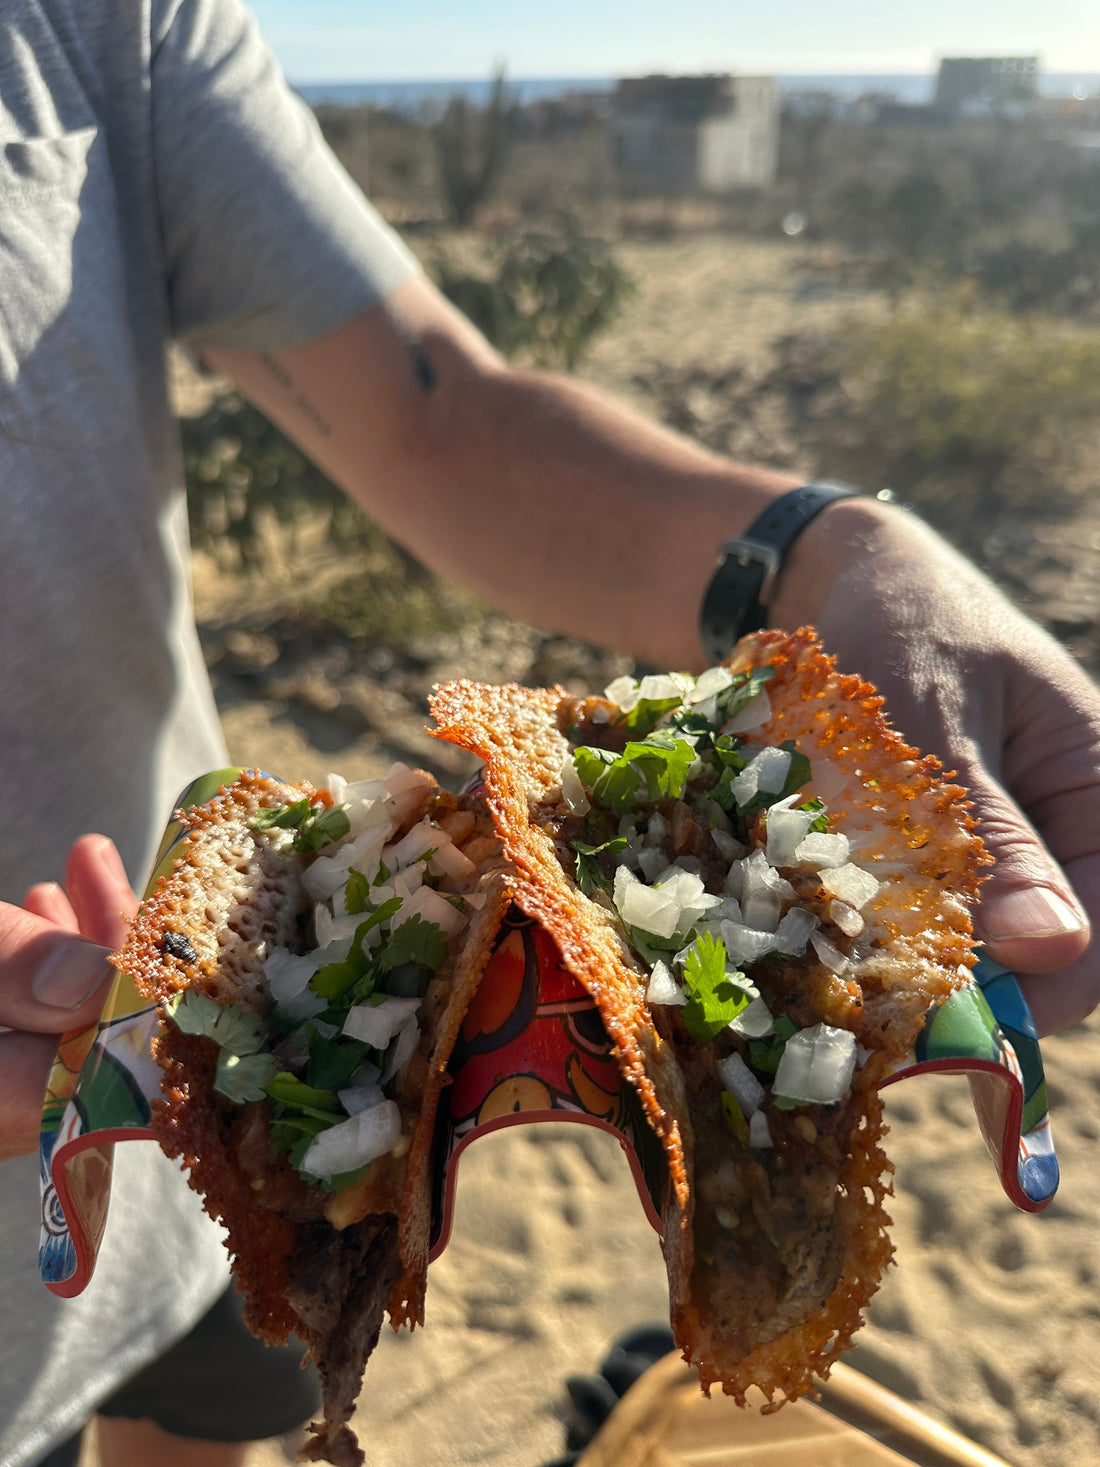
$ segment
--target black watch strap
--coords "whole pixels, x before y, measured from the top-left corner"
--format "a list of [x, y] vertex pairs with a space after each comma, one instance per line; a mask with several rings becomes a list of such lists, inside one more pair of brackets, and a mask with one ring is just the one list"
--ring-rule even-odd
[[742, 537], [731, 539], [720, 546], [718, 567], [708, 586], [700, 609], [699, 634], [707, 664], [714, 665], [725, 659], [741, 636], [764, 627], [773, 589], [788, 550], [808, 523], [831, 501], [854, 494], [855, 490], [837, 483], [822, 480], [792, 490], [771, 504], [750, 526]]

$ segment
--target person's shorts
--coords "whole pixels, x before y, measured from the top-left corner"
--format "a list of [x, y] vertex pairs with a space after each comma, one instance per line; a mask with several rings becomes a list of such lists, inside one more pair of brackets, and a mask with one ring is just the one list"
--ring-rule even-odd
[[[101, 1416], [151, 1420], [170, 1434], [188, 1438], [226, 1442], [244, 1442], [280, 1436], [301, 1426], [320, 1411], [320, 1387], [312, 1362], [302, 1363], [306, 1351], [296, 1340], [281, 1348], [264, 1345], [253, 1336], [243, 1321], [241, 1296], [231, 1284], [189, 1334], [128, 1381], [96, 1409]], [[82, 1432], [75, 1434], [40, 1461], [39, 1467], [75, 1467], [80, 1453]]]

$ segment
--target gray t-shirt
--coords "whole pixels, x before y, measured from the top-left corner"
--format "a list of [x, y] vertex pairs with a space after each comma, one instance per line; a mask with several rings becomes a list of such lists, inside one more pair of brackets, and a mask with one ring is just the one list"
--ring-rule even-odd
[[[7, 831], [0, 855], [0, 898], [17, 901], [33, 881], [60, 878], [70, 841], [89, 829], [113, 836], [136, 883], [143, 881], [159, 831], [185, 781], [225, 759], [191, 615], [181, 461], [166, 390], [166, 341], [260, 350], [318, 339], [371, 307], [416, 274], [416, 263], [375, 215], [326, 150], [309, 113], [290, 93], [237, 0], [5, 0], [0, 60], [0, 780]], [[0, 1166], [0, 1467], [33, 1462], [77, 1426], [111, 1388], [187, 1330], [225, 1284], [226, 1266], [219, 1235], [155, 1145], [117, 1147], [112, 1210], [96, 1276], [84, 1296], [63, 1302], [44, 1289], [37, 1272], [38, 1186], [34, 1157]]]

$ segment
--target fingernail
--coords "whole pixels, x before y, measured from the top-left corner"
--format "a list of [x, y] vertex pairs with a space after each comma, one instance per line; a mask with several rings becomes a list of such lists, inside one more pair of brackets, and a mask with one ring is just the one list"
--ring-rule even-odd
[[50, 949], [38, 965], [31, 984], [33, 997], [39, 1002], [54, 1008], [76, 1009], [88, 999], [112, 971], [107, 958], [108, 949], [82, 939], [66, 935], [55, 939]]
[[1036, 887], [1014, 891], [999, 899], [983, 917], [982, 926], [987, 940], [997, 942], [1064, 935], [1081, 931], [1085, 925], [1083, 918], [1067, 901], [1049, 888]]

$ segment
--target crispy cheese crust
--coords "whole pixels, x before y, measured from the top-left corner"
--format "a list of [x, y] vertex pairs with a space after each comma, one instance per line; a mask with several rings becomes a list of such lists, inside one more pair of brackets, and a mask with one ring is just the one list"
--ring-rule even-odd
[[[304, 1454], [352, 1467], [364, 1458], [348, 1426], [367, 1357], [375, 1345], [385, 1309], [394, 1325], [422, 1323], [431, 1220], [434, 1121], [450, 1051], [510, 900], [508, 878], [494, 837], [493, 855], [479, 865], [484, 904], [456, 940], [425, 1001], [421, 1046], [402, 1074], [395, 1091], [408, 1143], [403, 1155], [378, 1158], [363, 1181], [333, 1194], [305, 1181], [272, 1146], [266, 1104], [235, 1105], [214, 1089], [218, 1047], [208, 1038], [183, 1033], [165, 1017], [153, 1049], [164, 1074], [164, 1103], [154, 1108], [152, 1127], [164, 1151], [182, 1161], [209, 1214], [225, 1226], [237, 1284], [246, 1294], [245, 1317], [254, 1334], [271, 1343], [284, 1343], [291, 1330], [306, 1342], [321, 1371], [325, 1414]], [[263, 978], [264, 957], [273, 945], [307, 949], [313, 906], [300, 880], [306, 862], [283, 832], [257, 833], [248, 824], [261, 808], [329, 798], [305, 783], [288, 784], [247, 772], [205, 806], [178, 814], [188, 833], [174, 868], [142, 906], [115, 961], [145, 995], [163, 1005], [182, 989], [193, 988], [218, 1001], [265, 1014], [270, 1005]], [[474, 827], [491, 836], [491, 822], [482, 811]]]
[[809, 955], [767, 963], [769, 995], [797, 999], [819, 1019], [853, 1028], [870, 1054], [841, 1105], [816, 1108], [810, 1133], [789, 1113], [777, 1113], [772, 1132], [787, 1169], [768, 1223], [782, 1230], [786, 1216], [806, 1258], [787, 1258], [787, 1294], [776, 1293], [777, 1262], [758, 1241], [719, 1228], [706, 1189], [732, 1144], [722, 1125], [709, 1048], [682, 1042], [666, 1012], [651, 1012], [644, 995], [649, 973], [624, 941], [614, 914], [581, 892], [554, 841], [568, 814], [561, 787], [561, 769], [572, 748], [563, 731], [577, 708], [560, 687], [542, 691], [456, 682], [439, 687], [430, 701], [439, 736], [483, 758], [487, 796], [507, 855], [517, 869], [516, 900], [558, 941], [565, 963], [594, 997], [626, 1077], [637, 1090], [670, 1164], [664, 1240], [674, 1334], [685, 1356], [697, 1366], [705, 1390], [716, 1383], [743, 1404], [750, 1385], [764, 1391], [771, 1409], [811, 1389], [848, 1345], [892, 1255], [885, 1204], [892, 1168], [879, 1144], [885, 1127], [877, 1087], [892, 1062], [908, 1052], [930, 1008], [966, 980], [974, 949], [969, 914], [984, 857], [962, 790], [944, 781], [938, 761], [920, 755], [889, 726], [873, 686], [838, 673], [808, 628], [792, 635], [769, 631], [742, 640], [728, 666], [736, 673], [769, 663], [776, 671], [767, 688], [773, 716], [752, 741], [774, 746], [793, 738], [815, 770], [805, 795], [823, 794], [834, 826], [858, 844], [860, 861], [883, 883], [867, 910], [867, 951], [841, 979]]

